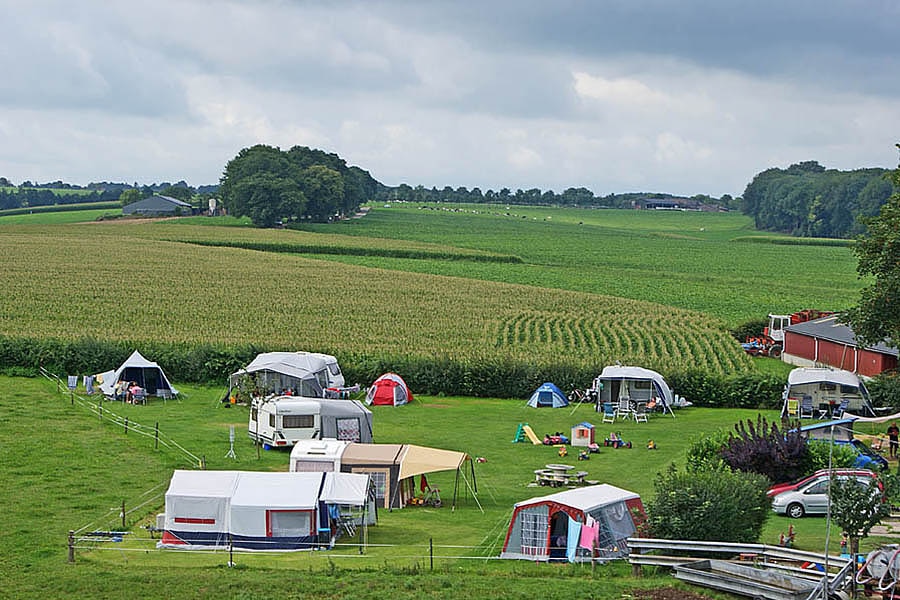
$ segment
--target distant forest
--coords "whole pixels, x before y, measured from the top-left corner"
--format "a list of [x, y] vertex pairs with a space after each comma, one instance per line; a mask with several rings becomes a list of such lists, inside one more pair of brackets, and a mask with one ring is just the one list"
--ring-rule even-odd
[[[747, 186], [742, 197], [697, 195], [686, 197], [663, 193], [636, 192], [597, 196], [585, 187], [569, 188], [559, 193], [533, 188], [527, 190], [503, 188], [498, 191], [463, 187], [385, 186], [357, 167], [350, 167], [337, 155], [298, 146], [286, 152], [261, 145], [243, 150], [226, 168], [225, 190], [218, 185], [206, 185], [194, 188], [183, 181], [148, 185], [102, 182], [81, 187], [58, 181], [40, 184], [27, 181], [17, 186], [4, 177], [0, 177], [0, 210], [51, 205], [109, 201], [134, 196], [138, 191], [143, 198], [160, 192], [190, 202], [199, 208], [204, 208], [206, 199], [217, 195], [234, 196], [228, 189], [232, 179], [246, 180], [249, 194], [254, 172], [271, 188], [273, 174], [297, 188], [304, 213], [314, 211], [316, 220], [324, 220], [330, 214], [346, 214], [363, 202], [439, 202], [615, 208], [653, 208], [695, 210], [739, 210], [753, 218], [757, 229], [807, 237], [850, 238], [864, 232], [864, 226], [857, 217], [874, 216], [894, 191], [885, 169], [874, 168], [845, 171], [827, 169], [815, 161], [801, 162], [785, 169], [771, 168], [757, 174]], [[272, 162], [258, 159], [268, 153], [275, 157], [280, 166], [275, 170]], [[272, 215], [271, 221], [292, 215]], [[285, 189], [277, 190], [282, 199], [286, 196]], [[260, 195], [275, 197], [274, 191]]]
[[780, 232], [803, 237], [851, 238], [864, 232], [865, 228], [857, 217], [875, 216], [893, 192], [893, 185], [886, 175], [888, 170], [875, 168], [847, 171], [827, 170], [814, 160], [791, 165], [788, 169], [771, 168], [756, 175], [743, 194], [741, 205], [743, 213], [753, 217], [757, 229]]

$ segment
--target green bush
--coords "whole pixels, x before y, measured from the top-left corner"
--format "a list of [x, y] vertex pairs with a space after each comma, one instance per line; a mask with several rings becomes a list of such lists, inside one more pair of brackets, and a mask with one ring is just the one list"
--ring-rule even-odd
[[733, 472], [726, 467], [717, 469], [692, 472], [679, 472], [673, 464], [669, 469], [658, 474], [655, 483], [655, 496], [647, 505], [651, 535], [658, 538], [755, 543], [759, 540], [767, 517], [771, 511], [770, 502], [766, 495], [768, 480], [763, 476], [757, 474]]
[[900, 374], [895, 370], [881, 373], [870, 381], [865, 384], [870, 394], [870, 398], [874, 406], [879, 407], [895, 407], [900, 406]]

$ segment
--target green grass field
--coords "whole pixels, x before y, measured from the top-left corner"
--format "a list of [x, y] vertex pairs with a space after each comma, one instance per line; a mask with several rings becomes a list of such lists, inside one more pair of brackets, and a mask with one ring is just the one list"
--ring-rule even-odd
[[[7, 483], [0, 492], [5, 510], [0, 515], [1, 590], [5, 597], [66, 597], [74, 594], [93, 597], [252, 597], [258, 587], [291, 597], [310, 588], [325, 597], [393, 593], [402, 597], [456, 597], [463, 593], [502, 598], [523, 598], [532, 593], [577, 595], [583, 586], [591, 585], [593, 598], [619, 598], [631, 588], [672, 584], [668, 575], [648, 573], [642, 580], [631, 579], [626, 566], [543, 565], [497, 560], [514, 502], [552, 491], [530, 485], [534, 469], [559, 460], [555, 448], [512, 442], [518, 423], [528, 422], [538, 434], [567, 431], [583, 419], [598, 423], [598, 435], [608, 435], [588, 404], [559, 409], [529, 409], [519, 401], [463, 398], [424, 398], [402, 408], [374, 407], [376, 442], [415, 443], [464, 451], [487, 460], [476, 465], [478, 502], [464, 492], [455, 511], [448, 506], [454, 481], [452, 473], [430, 475], [429, 482], [440, 488], [446, 504], [440, 509], [416, 507], [380, 512], [378, 524], [369, 530], [369, 546], [362, 555], [354, 542], [329, 552], [236, 554], [234, 568], [227, 568], [227, 552], [191, 554], [156, 550], [152, 535], [144, 528], [162, 508], [164, 493], [173, 468], [194, 468], [193, 459], [181, 450], [154, 446], [154, 437], [135, 434], [139, 424], [153, 431], [157, 423], [164, 439], [173, 439], [192, 455], [204, 458], [209, 469], [287, 470], [287, 451], [258, 451], [246, 436], [247, 407], [225, 407], [216, 400], [222, 390], [184, 386], [181, 401], [153, 401], [144, 407], [105, 402], [105, 420], [87, 405], [98, 400], [78, 394], [77, 399], [47, 379], [0, 378], [0, 447], [5, 449], [0, 462]], [[675, 412], [677, 417], [654, 415], [648, 423], [619, 422], [614, 426], [635, 448], [615, 450], [605, 447], [588, 461], [575, 463], [592, 477], [652, 497], [655, 474], [671, 462], [683, 463], [684, 451], [695, 438], [757, 416], [757, 411], [691, 408]], [[811, 518], [795, 521], [772, 515], [761, 542], [774, 544], [792, 522], [797, 532], [797, 548], [819, 551], [824, 545], [824, 519]], [[74, 565], [65, 563], [67, 531], [120, 530], [122, 502], [126, 506], [126, 539], [120, 543], [79, 541]], [[236, 427], [235, 460], [228, 458], [230, 426]], [[109, 420], [112, 414], [129, 419], [129, 431]], [[645, 450], [648, 438], [659, 444], [656, 451]], [[434, 544], [434, 571], [429, 556], [429, 542]]]
[[[510, 208], [511, 215], [479, 207], [479, 213], [425, 210], [395, 204], [390, 208], [375, 207], [366, 218], [308, 231], [258, 231], [233, 220], [195, 218], [161, 222], [74, 223], [63, 213], [0, 218], [0, 335], [173, 342], [258, 343], [341, 354], [412, 352], [469, 360], [504, 354], [537, 362], [563, 357], [600, 366], [615, 359], [651, 366], [700, 365], [726, 373], [760, 369], [784, 373], [782, 364], [747, 359], [725, 328], [772, 311], [847, 307], [859, 289], [850, 248], [749, 242], [758, 238], [741, 215]], [[219, 405], [223, 389], [176, 385], [186, 393], [180, 402], [105, 407], [131, 422], [130, 432], [101, 418], [47, 380], [0, 377], [0, 472], [5, 475], [0, 516], [0, 597], [194, 598], [252, 598], [260, 595], [342, 597], [456, 598], [467, 595], [498, 598], [569, 597], [620, 598], [638, 588], [673, 584], [665, 573], [634, 580], [622, 563], [597, 568], [496, 561], [513, 502], [547, 491], [528, 487], [534, 469], [559, 460], [549, 447], [510, 443], [519, 423], [528, 422], [538, 434], [569, 430], [575, 422], [596, 419], [587, 406], [555, 410], [527, 410], [522, 399], [424, 397], [410, 407], [375, 410], [376, 441], [416, 443], [459, 450], [488, 459], [477, 467], [480, 507], [465, 497], [458, 510], [415, 508], [383, 513], [363, 556], [354, 545], [333, 551], [277, 555], [241, 554], [231, 569], [226, 555], [158, 552], [145, 528], [162, 506], [162, 496], [173, 469], [194, 467], [194, 457], [203, 457], [209, 468], [287, 469], [286, 453], [256, 451], [246, 436], [247, 409]], [[756, 416], [756, 411], [693, 408], [643, 424], [624, 423], [615, 427], [636, 445], [632, 450], [604, 450], [584, 465], [590, 477], [652, 496], [655, 475], [672, 461], [679, 462], [692, 439]], [[79, 544], [74, 565], [66, 564], [66, 532], [121, 527], [119, 511], [124, 500], [129, 534], [123, 543]], [[825, 540], [823, 519], [795, 521], [798, 548], [820, 550]], [[160, 430], [187, 450], [155, 449], [152, 437], [136, 435], [135, 423]], [[789, 520], [772, 516], [761, 541], [774, 544]], [[237, 430], [236, 461], [226, 459], [230, 426]], [[428, 478], [447, 498], [451, 477]], [[426, 551], [431, 538], [437, 558], [432, 572]], [[655, 453], [644, 449], [648, 438], [660, 445]]]

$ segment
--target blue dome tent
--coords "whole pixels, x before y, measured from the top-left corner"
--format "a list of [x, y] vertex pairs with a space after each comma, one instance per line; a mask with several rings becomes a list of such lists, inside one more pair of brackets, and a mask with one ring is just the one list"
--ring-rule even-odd
[[551, 382], [546, 382], [535, 390], [529, 399], [527, 405], [534, 408], [545, 407], [558, 408], [567, 406], [569, 403], [566, 396], [556, 385]]

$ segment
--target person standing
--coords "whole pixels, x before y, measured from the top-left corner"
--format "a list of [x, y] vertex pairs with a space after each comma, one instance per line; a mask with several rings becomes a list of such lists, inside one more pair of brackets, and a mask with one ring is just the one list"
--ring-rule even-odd
[[889, 438], [889, 456], [893, 458], [897, 457], [898, 451], [898, 446], [900, 446], [900, 429], [895, 422], [892, 422], [886, 431]]

